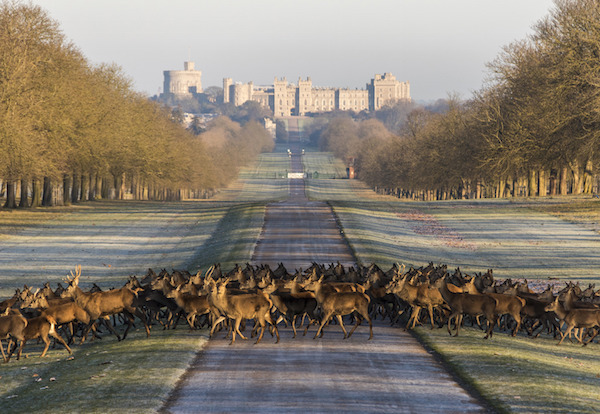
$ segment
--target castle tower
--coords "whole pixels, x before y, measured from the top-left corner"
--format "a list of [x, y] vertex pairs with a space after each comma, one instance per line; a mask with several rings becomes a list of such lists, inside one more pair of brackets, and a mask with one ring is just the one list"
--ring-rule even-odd
[[273, 86], [274, 86], [274, 104], [273, 108], [274, 116], [291, 116], [291, 108], [292, 104], [289, 102], [288, 93], [288, 83], [285, 77], [280, 80], [275, 78]]
[[400, 82], [390, 73], [385, 73], [384, 75], [376, 74], [374, 79], [371, 79], [371, 83], [366, 85], [369, 93], [369, 111], [375, 111], [381, 109], [384, 105], [392, 103], [399, 100], [411, 101], [409, 86], [408, 82]]
[[229, 103], [231, 98], [230, 97], [230, 88], [233, 83], [232, 78], [224, 78], [223, 81], [223, 102], [225, 103]]
[[312, 80], [309, 76], [305, 82], [299, 77], [295, 103], [296, 111], [296, 115], [302, 116], [311, 111], [312, 105]]
[[194, 62], [184, 62], [184, 71], [164, 71], [164, 86], [163, 90], [165, 95], [174, 95], [181, 96], [190, 95], [202, 92], [201, 76], [202, 72], [194, 69]]

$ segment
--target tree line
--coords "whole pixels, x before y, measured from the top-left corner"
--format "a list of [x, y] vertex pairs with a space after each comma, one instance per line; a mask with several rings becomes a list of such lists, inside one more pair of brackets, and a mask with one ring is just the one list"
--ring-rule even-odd
[[254, 121], [240, 125], [225, 118], [216, 120], [204, 133], [198, 136], [187, 130], [174, 118], [171, 110], [134, 91], [131, 82], [117, 65], [91, 65], [74, 45], [66, 40], [58, 25], [41, 7], [4, 1], [0, 6], [0, 188], [5, 195], [5, 208], [48, 206], [103, 198], [120, 199], [131, 197], [136, 199], [177, 200], [187, 197], [205, 196], [225, 185], [236, 176], [238, 169], [262, 151], [272, 150], [273, 142], [268, 133]]
[[[429, 200], [438, 199], [576, 194], [598, 192], [600, 149], [600, 3], [593, 0], [555, 0], [553, 10], [534, 26], [534, 33], [526, 39], [517, 41], [505, 47], [489, 66], [489, 76], [482, 88], [466, 101], [450, 95], [442, 112], [414, 106], [410, 111], [390, 106], [370, 120], [340, 116], [314, 123], [308, 133], [323, 150], [330, 150], [355, 167], [357, 176], [376, 189], [404, 197]], [[396, 122], [400, 114], [403, 122]]]

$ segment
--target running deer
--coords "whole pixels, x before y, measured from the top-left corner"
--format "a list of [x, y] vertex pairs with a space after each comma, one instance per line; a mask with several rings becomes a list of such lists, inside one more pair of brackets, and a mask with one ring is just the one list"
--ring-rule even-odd
[[[27, 320], [27, 324], [23, 332], [23, 339], [17, 353], [17, 360], [19, 360], [23, 349], [28, 340], [36, 339], [40, 339], [45, 343], [45, 347], [40, 356], [40, 357], [44, 357], [46, 354], [50, 345], [49, 335], [56, 339], [72, 355], [72, 351], [64, 340], [56, 331], [56, 322], [51, 316], [43, 315], [45, 316], [40, 316]], [[8, 355], [9, 360], [14, 350], [13, 348]]]
[[[12, 344], [12, 340], [14, 340], [22, 343], [25, 339], [24, 332], [29, 321], [20, 314], [9, 314], [10, 308], [6, 308], [6, 314], [0, 316], [0, 351], [5, 362], [8, 362], [10, 358], [10, 349]], [[7, 356], [4, 352], [4, 349], [2, 343], [2, 339], [8, 339], [7, 350]]]
[[[482, 294], [493, 297], [496, 301], [496, 314], [499, 318], [504, 315], [510, 315], [515, 320], [516, 325], [511, 334], [514, 337], [520, 329], [522, 321], [521, 313], [526, 304], [526, 300], [518, 296], [509, 294], [491, 292], [487, 292]], [[475, 277], [474, 277], [463, 286], [463, 292], [471, 294], [481, 294], [475, 285]]]
[[174, 299], [178, 306], [187, 314], [186, 319], [191, 329], [195, 329], [195, 320], [196, 316], [206, 315], [210, 312], [210, 308], [207, 296], [205, 295], [195, 295], [182, 292], [183, 284], [165, 293], [166, 297], [169, 298]]
[[[344, 339], [349, 338], [361, 322], [361, 317], [367, 320], [369, 324], [370, 332], [369, 340], [373, 338], [372, 325], [372, 321], [370, 317], [368, 308], [370, 300], [369, 296], [361, 292], [339, 292], [323, 283], [323, 276], [316, 281], [312, 281], [305, 285], [304, 288], [314, 292], [318, 304], [322, 312], [322, 318], [321, 323], [313, 339], [322, 335], [324, 325], [335, 315], [344, 333]], [[358, 314], [355, 324], [349, 334], [344, 327], [342, 317], [356, 312]]]
[[137, 295], [129, 289], [125, 287], [107, 291], [93, 292], [85, 292], [80, 289], [78, 285], [81, 274], [81, 266], [77, 266], [75, 275], [71, 271], [71, 278], [67, 278], [66, 281], [69, 285], [63, 294], [64, 296], [73, 298], [74, 302], [76, 303], [88, 313], [90, 317], [90, 321], [84, 331], [82, 340], [86, 337], [94, 322], [98, 319], [108, 317], [115, 314], [123, 313], [127, 316], [128, 324], [122, 338], [119, 335], [109, 323], [105, 324], [117, 338], [120, 341], [125, 339], [133, 321], [133, 315], [137, 316], [144, 324], [147, 336], [151, 334], [144, 314], [136, 307], [138, 300]]
[[439, 289], [442, 279], [438, 279], [433, 286], [428, 282], [416, 286], [407, 281], [406, 276], [391, 282], [386, 287], [387, 292], [395, 294], [403, 301], [409, 304], [412, 308], [412, 312], [407, 325], [407, 329], [413, 329], [418, 321], [420, 312], [422, 308], [427, 308], [430, 317], [431, 329], [433, 329], [435, 325], [433, 314], [433, 308], [441, 306], [445, 303], [440, 293]]
[[[31, 304], [42, 311], [40, 316], [49, 316], [56, 321], [57, 326], [68, 325], [70, 337], [68, 339], [68, 344], [72, 343], [74, 334], [73, 322], [80, 322], [86, 325], [90, 324], [90, 315], [85, 310], [72, 300], [62, 303], [51, 305], [49, 300], [44, 295], [38, 295]], [[83, 336], [82, 342], [86, 339]], [[51, 301], [56, 302], [56, 300]]]
[[493, 329], [497, 319], [496, 310], [497, 302], [493, 297], [482, 295], [475, 295], [467, 293], [462, 293], [460, 288], [444, 280], [443, 280], [439, 289], [444, 300], [451, 309], [451, 313], [448, 320], [448, 333], [452, 335], [450, 328], [452, 319], [456, 318], [455, 323], [456, 331], [454, 336], [458, 336], [459, 331], [464, 315], [476, 316], [483, 315], [486, 317], [488, 327], [484, 339], [490, 338], [493, 334]]
[[232, 338], [230, 345], [235, 344], [236, 333], [243, 339], [247, 339], [239, 330], [241, 322], [248, 319], [254, 319], [261, 329], [261, 331], [255, 343], [258, 344], [263, 337], [267, 322], [272, 326], [277, 337], [276, 344], [280, 339], [276, 324], [271, 315], [270, 310], [274, 304], [267, 294], [274, 292], [275, 285], [273, 284], [263, 291], [256, 293], [231, 294], [228, 290], [226, 286], [229, 281], [228, 278], [218, 284], [211, 279], [208, 298], [210, 303], [217, 311], [221, 316], [213, 322], [213, 326], [211, 329], [211, 337], [216, 326], [221, 322], [229, 318], [234, 322], [231, 328]]
[[290, 288], [290, 292], [277, 290], [269, 295], [274, 305], [282, 314], [281, 318], [284, 318], [291, 323], [293, 332], [293, 338], [297, 337], [296, 322], [298, 316], [308, 315], [310, 320], [304, 331], [305, 336], [309, 327], [314, 323], [317, 304], [314, 294], [311, 292], [301, 291], [296, 279], [287, 284]]
[[[575, 328], [583, 330], [582, 328], [600, 328], [600, 310], [596, 309], [577, 309], [566, 310], [564, 306], [559, 302], [559, 298], [557, 295], [556, 299], [545, 307], [546, 312], [552, 311], [557, 315], [560, 320], [565, 322], [567, 327], [566, 331], [563, 334], [561, 331], [561, 339], [557, 345], [560, 345], [563, 341], [571, 332]], [[580, 337], [576, 337], [579, 343], [582, 343], [583, 336], [581, 333]]]

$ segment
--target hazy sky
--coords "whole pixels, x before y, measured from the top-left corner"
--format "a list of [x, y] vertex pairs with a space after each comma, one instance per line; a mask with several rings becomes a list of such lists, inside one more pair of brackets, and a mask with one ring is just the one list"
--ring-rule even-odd
[[392, 72], [399, 81], [410, 81], [413, 100], [434, 100], [455, 92], [465, 99], [482, 86], [487, 70], [485, 65], [499, 55], [502, 47], [531, 34], [533, 25], [547, 15], [554, 6], [551, 0], [249, 0], [34, 0], [59, 22], [66, 37], [74, 43], [92, 63], [116, 63], [133, 79], [136, 90], [152, 95], [162, 92], [163, 70], [183, 70], [183, 62], [191, 59], [202, 73], [202, 87], [221, 86], [224, 76], [243, 82], [253, 81], [256, 85], [270, 85], [275, 77], [285, 77], [291, 82], [310, 76], [315, 87], [363, 88], [376, 73]]

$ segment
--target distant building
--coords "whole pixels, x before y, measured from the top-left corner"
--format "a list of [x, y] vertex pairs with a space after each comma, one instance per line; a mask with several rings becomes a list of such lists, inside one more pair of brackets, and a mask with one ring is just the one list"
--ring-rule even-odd
[[164, 76], [163, 94], [165, 97], [173, 95], [179, 97], [190, 95], [199, 94], [203, 92], [202, 88], [201, 77], [202, 72], [194, 69], [194, 62], [184, 62], [184, 70], [180, 71], [172, 70], [163, 72]]
[[408, 82], [399, 82], [390, 72], [383, 75], [376, 75], [367, 85], [367, 89], [317, 88], [313, 87], [310, 77], [305, 80], [299, 79], [297, 85], [288, 83], [286, 78], [279, 79], [275, 78], [273, 85], [256, 87], [252, 82], [246, 83], [233, 83], [232, 78], [224, 78], [223, 83], [224, 102], [230, 102], [237, 106], [249, 101], [255, 101], [272, 110], [275, 116], [304, 115], [308, 113], [328, 112], [333, 110], [352, 111], [359, 112], [365, 110], [372, 111], [377, 110], [384, 106], [401, 100], [410, 101], [410, 86]]

